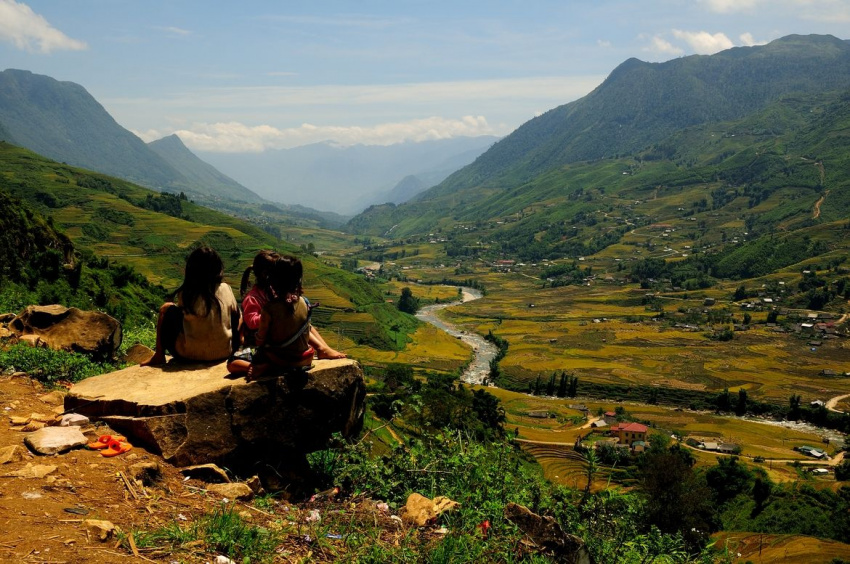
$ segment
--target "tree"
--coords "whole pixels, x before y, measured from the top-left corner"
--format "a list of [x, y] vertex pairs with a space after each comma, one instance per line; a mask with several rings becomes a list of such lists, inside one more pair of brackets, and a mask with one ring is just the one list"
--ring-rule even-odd
[[552, 397], [555, 393], [556, 386], [555, 382], [556, 374], [552, 373], [546, 387], [546, 395]]
[[738, 400], [735, 409], [735, 414], [741, 416], [747, 413], [747, 393], [744, 388], [740, 388], [738, 394]]
[[578, 378], [576, 376], [572, 376], [570, 379], [567, 395], [570, 397], [576, 397], [577, 395]]
[[713, 491], [718, 505], [722, 505], [733, 499], [738, 495], [752, 490], [754, 480], [753, 473], [746, 466], [739, 464], [737, 456], [719, 458], [717, 465], [710, 468], [706, 473], [706, 483]]
[[388, 390], [394, 392], [399, 388], [409, 386], [413, 381], [413, 368], [409, 365], [396, 363], [388, 365], [384, 372], [384, 383]]
[[845, 481], [850, 480], [850, 460], [844, 459], [835, 469], [835, 479], [838, 481]]
[[406, 287], [401, 290], [401, 294], [396, 307], [401, 311], [413, 315], [417, 312], [420, 306], [419, 299], [414, 296], [410, 288]]
[[646, 501], [644, 519], [647, 524], [654, 525], [664, 533], [681, 533], [691, 549], [701, 549], [710, 534], [716, 530], [712, 492], [707, 486], [702, 475], [693, 471], [694, 458], [688, 451], [677, 444], [669, 449], [651, 449], [643, 454], [640, 464], [640, 490], [644, 495]]
[[566, 373], [562, 372], [560, 376], [559, 384], [557, 392], [557, 397], [564, 397], [567, 395], [568, 379]]
[[798, 394], [792, 394], [789, 398], [789, 408], [788, 419], [792, 420], [796, 420], [800, 418], [801, 412], [801, 396]]

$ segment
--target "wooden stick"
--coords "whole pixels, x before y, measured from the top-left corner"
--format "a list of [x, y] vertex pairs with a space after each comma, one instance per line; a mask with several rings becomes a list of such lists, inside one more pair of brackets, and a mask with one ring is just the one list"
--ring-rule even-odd
[[124, 473], [122, 471], [118, 471], [117, 474], [123, 481], [127, 489], [133, 497], [134, 499], [139, 500], [139, 496]]
[[140, 557], [140, 555], [135, 543], [134, 537], [132, 533], [132, 531], [128, 536], [128, 540], [131, 550], [136, 557]]

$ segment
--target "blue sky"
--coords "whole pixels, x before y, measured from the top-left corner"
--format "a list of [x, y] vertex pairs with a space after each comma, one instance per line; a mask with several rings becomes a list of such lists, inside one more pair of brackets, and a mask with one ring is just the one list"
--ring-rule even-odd
[[694, 54], [711, 54], [729, 47], [761, 44], [789, 34], [831, 34], [847, 40], [850, 27], [850, 0], [730, 0], [464, 1], [256, 1], [228, 2], [162, 0], [0, 0], [0, 68], [18, 68], [83, 85], [119, 123], [148, 141], [176, 132], [192, 149], [233, 152], [289, 147], [330, 139], [343, 143], [389, 144], [403, 141], [486, 134], [505, 135], [537, 114], [587, 94], [624, 60], [662, 61]]

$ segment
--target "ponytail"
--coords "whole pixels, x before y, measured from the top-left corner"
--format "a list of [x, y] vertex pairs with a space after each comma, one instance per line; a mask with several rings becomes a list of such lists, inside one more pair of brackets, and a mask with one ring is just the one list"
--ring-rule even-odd
[[245, 269], [241, 279], [240, 289], [240, 293], [243, 298], [245, 297], [248, 286], [250, 279], [250, 275], [253, 270], [253, 266], [250, 266]]

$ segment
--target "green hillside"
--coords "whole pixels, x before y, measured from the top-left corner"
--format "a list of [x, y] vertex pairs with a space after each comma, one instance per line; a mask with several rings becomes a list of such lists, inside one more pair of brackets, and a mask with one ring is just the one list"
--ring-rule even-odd
[[77, 250], [113, 264], [131, 267], [151, 282], [173, 289], [180, 284], [185, 257], [194, 246], [203, 243], [215, 248], [224, 258], [227, 280], [236, 287], [243, 272], [259, 249], [268, 248], [301, 256], [305, 263], [305, 287], [310, 298], [323, 304], [313, 317], [320, 327], [331, 323], [353, 343], [382, 350], [397, 350], [405, 346], [407, 335], [416, 330], [418, 323], [387, 303], [378, 288], [363, 277], [331, 267], [272, 236], [260, 227], [193, 203], [182, 194], [156, 193], [125, 181], [58, 163], [7, 143], [0, 142], [0, 192], [22, 200], [35, 212], [46, 217], [72, 241]]
[[[608, 255], [629, 259], [658, 255], [673, 256], [668, 250], [673, 243], [689, 248], [685, 262], [708, 275], [726, 278], [746, 278], [782, 268], [814, 256], [828, 255], [845, 246], [846, 232], [842, 225], [850, 213], [850, 179], [846, 175], [850, 137], [850, 96], [843, 92], [786, 98], [740, 121], [698, 126], [682, 131], [627, 158], [575, 163], [551, 170], [515, 187], [498, 190], [481, 186], [416, 201], [406, 205], [372, 208], [351, 223], [367, 233], [390, 233], [395, 237], [411, 237], [424, 231], [441, 234], [449, 255], [475, 255], [531, 261], [560, 258], [576, 258], [608, 250]], [[712, 255], [710, 260], [693, 258], [696, 254]]]
[[[459, 171], [438, 186], [397, 207], [372, 207], [349, 223], [352, 232], [382, 234], [395, 225], [394, 237], [427, 232], [447, 224], [445, 217], [467, 222], [470, 218], [493, 219], [503, 203], [511, 205], [501, 215], [519, 212], [522, 205], [545, 201], [546, 194], [539, 193], [542, 184], [559, 184], [563, 193], [571, 188], [564, 185], [611, 183], [611, 175], [631, 171], [632, 163], [620, 160], [620, 170], [610, 163], [574, 168], [579, 163], [637, 155], [639, 160], [668, 160], [669, 149], [679, 147], [669, 139], [682, 130], [737, 120], [759, 113], [778, 100], [850, 88], [850, 43], [828, 36], [788, 36], [764, 46], [731, 49], [711, 56], [691, 56], [656, 64], [630, 59], [614, 70], [605, 82], [584, 98], [552, 110], [532, 120], [495, 145], [472, 164]], [[762, 134], [775, 134], [770, 114], [761, 114]], [[702, 154], [704, 147], [715, 159], [722, 155], [700, 142], [691, 149], [691, 155]], [[682, 155], [673, 174], [690, 174], [681, 165], [695, 164], [695, 156], [686, 161]], [[655, 144], [664, 149], [640, 157], [640, 153]], [[736, 150], [739, 145], [727, 143], [723, 150]], [[576, 204], [571, 212], [581, 211]]]

